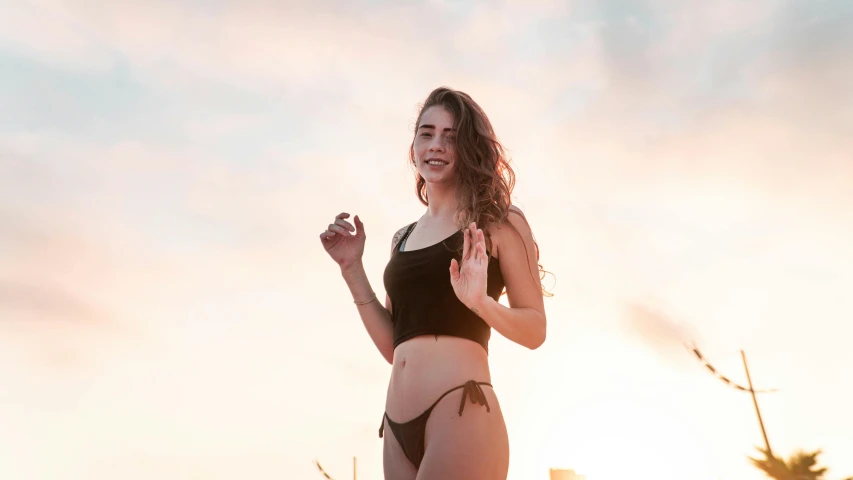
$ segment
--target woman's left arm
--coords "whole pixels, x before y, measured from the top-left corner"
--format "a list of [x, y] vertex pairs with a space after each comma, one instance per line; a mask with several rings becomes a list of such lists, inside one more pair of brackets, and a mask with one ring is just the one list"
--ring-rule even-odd
[[531, 349], [535, 349], [542, 345], [546, 338], [546, 317], [538, 267], [538, 261], [531, 230], [521, 211], [512, 205], [507, 219], [518, 232], [506, 226], [492, 230], [492, 240], [497, 239], [499, 265], [505, 283], [508, 300], [511, 307], [506, 307], [487, 295], [477, 296], [469, 308], [505, 338]]

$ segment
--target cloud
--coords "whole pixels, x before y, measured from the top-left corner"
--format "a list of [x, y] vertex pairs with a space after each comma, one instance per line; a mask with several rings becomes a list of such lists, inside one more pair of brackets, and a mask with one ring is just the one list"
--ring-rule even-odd
[[128, 292], [123, 290], [132, 276], [133, 262], [125, 260], [117, 252], [118, 244], [104, 241], [107, 237], [93, 238], [79, 224], [71, 226], [58, 210], [49, 220], [37, 208], [29, 211], [0, 212], [0, 249], [4, 252], [3, 267], [0, 277], [0, 342], [19, 368], [40, 370], [45, 367], [56, 374], [96, 366], [110, 350], [131, 341], [144, 342], [145, 338], [127, 315], [127, 306], [121, 304]]
[[103, 314], [98, 313], [91, 305], [61, 288], [44, 285], [37, 285], [7, 281], [0, 281], [0, 320], [14, 321], [18, 315], [28, 316], [32, 315], [37, 317], [41, 320], [83, 322], [83, 323], [98, 322], [103, 319]]
[[[105, 69], [119, 54], [151, 81], [165, 86], [189, 88], [200, 78], [210, 82], [236, 83], [248, 87], [282, 93], [301, 93], [321, 85], [327, 89], [355, 87], [360, 80], [382, 73], [398, 78], [423, 75], [436, 58], [434, 49], [424, 45], [415, 55], [407, 50], [418, 31], [424, 31], [425, 27], [405, 27], [395, 19], [409, 15], [413, 17], [439, 7], [398, 5], [393, 8], [361, 8], [343, 11], [320, 4], [309, 10], [292, 3], [250, 2], [224, 4], [198, 12], [189, 4], [158, 2], [105, 6], [86, 2], [57, 7], [48, 20], [54, 28], [40, 28], [41, 34], [33, 36], [32, 27], [44, 27], [43, 8], [24, 2], [11, 11], [2, 25], [6, 46], [63, 66], [74, 63], [83, 68]], [[389, 54], [398, 59], [393, 68], [384, 60]]]
[[[598, 29], [607, 87], [585, 106], [580, 114], [550, 126], [547, 136], [550, 151], [566, 152], [566, 161], [555, 164], [572, 184], [569, 194], [588, 195], [594, 189], [611, 192], [611, 197], [637, 198], [641, 193], [655, 195], [668, 202], [698, 188], [751, 196], [751, 201], [804, 202], [820, 208], [848, 200], [853, 164], [846, 160], [853, 144], [846, 125], [850, 125], [849, 88], [853, 64], [843, 50], [850, 34], [849, 17], [816, 19], [805, 27], [771, 3], [726, 2], [718, 8], [688, 1], [677, 8], [647, 9], [635, 29], [637, 38], [617, 22]], [[721, 30], [706, 18], [726, 17], [722, 12], [729, 12], [733, 21], [723, 22]]]
[[631, 337], [643, 343], [669, 362], [675, 365], [687, 366], [688, 353], [686, 349], [686, 345], [699, 341], [698, 334], [695, 329], [682, 321], [675, 320], [661, 309], [653, 306], [647, 302], [639, 302], [635, 301], [623, 303], [624, 313], [622, 317], [622, 326]]

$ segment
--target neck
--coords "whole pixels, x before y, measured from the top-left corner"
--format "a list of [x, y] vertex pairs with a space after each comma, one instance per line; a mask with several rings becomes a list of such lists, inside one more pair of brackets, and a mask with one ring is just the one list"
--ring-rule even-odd
[[442, 224], [446, 223], [453, 224], [453, 217], [457, 210], [457, 202], [455, 196], [455, 190], [451, 187], [446, 187], [442, 185], [431, 184], [427, 183], [427, 192], [429, 203], [427, 211], [420, 221], [432, 224]]

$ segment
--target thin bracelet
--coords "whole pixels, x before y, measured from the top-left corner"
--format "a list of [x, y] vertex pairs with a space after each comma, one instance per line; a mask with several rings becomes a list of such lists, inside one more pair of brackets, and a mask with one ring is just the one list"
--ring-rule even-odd
[[362, 305], [370, 303], [374, 300], [376, 299], [376, 294], [374, 293], [372, 298], [370, 300], [363, 302], [359, 302], [355, 301], [353, 302], [357, 305]]

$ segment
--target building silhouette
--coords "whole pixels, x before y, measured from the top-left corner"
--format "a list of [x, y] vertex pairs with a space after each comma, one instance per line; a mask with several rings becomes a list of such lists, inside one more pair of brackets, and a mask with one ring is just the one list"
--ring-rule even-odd
[[586, 480], [585, 475], [578, 474], [574, 470], [570, 469], [553, 469], [553, 468], [549, 470], [550, 480]]

